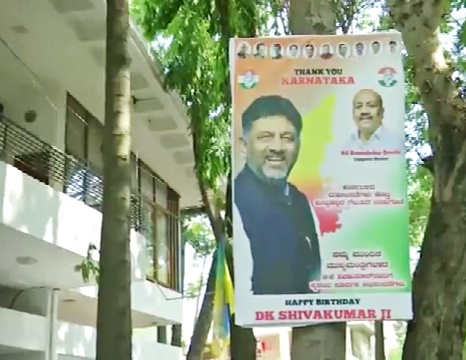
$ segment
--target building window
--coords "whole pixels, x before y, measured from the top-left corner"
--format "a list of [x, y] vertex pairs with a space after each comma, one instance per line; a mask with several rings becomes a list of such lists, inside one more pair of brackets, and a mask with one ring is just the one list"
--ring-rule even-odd
[[[180, 252], [179, 195], [154, 173], [149, 167], [133, 153], [131, 159], [132, 175], [131, 224], [134, 229], [145, 236], [147, 240], [147, 251], [150, 265], [147, 271], [147, 278], [175, 290], [180, 291]], [[104, 126], [75, 99], [68, 93], [66, 126], [67, 180], [65, 191], [68, 195], [77, 199], [100, 211], [102, 203], [103, 187], [102, 177], [103, 171], [102, 147]]]
[[168, 233], [168, 222], [167, 220], [168, 214], [161, 209], [159, 207], [156, 211], [156, 226], [155, 251], [157, 261], [155, 269], [156, 280], [170, 287], [170, 264], [171, 260], [170, 253]]
[[147, 247], [149, 267], [146, 273], [148, 278], [175, 290], [180, 290], [180, 285], [179, 276], [180, 272], [179, 249], [179, 195], [169, 187], [140, 159], [138, 162], [138, 168], [140, 207], [141, 211], [138, 223], [140, 224], [140, 232], [144, 234], [147, 240]]
[[167, 227], [169, 243], [168, 244], [170, 251], [170, 266], [169, 275], [170, 273], [169, 283], [171, 288], [181, 291], [181, 270], [183, 265], [181, 262], [181, 240], [180, 236], [181, 232], [181, 226], [179, 220], [179, 215], [180, 211], [179, 204], [179, 196], [176, 192], [169, 188], [167, 194], [167, 209], [169, 214], [173, 214], [176, 216], [169, 216]]
[[103, 125], [78, 102], [78, 101], [68, 94], [67, 99], [67, 110], [65, 142], [65, 149], [67, 156], [66, 170], [67, 176], [67, 181], [65, 187], [65, 193], [72, 197], [77, 199], [96, 209], [101, 210], [103, 190], [102, 174], [103, 166], [102, 155]]

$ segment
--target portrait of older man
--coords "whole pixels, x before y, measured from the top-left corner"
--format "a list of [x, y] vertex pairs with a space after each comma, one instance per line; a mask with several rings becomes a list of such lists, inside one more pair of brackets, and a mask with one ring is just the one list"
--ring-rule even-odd
[[352, 116], [356, 129], [350, 136], [343, 147], [343, 150], [364, 150], [381, 151], [386, 150], [391, 151], [395, 150], [404, 151], [404, 136], [396, 134], [383, 124], [385, 111], [382, 95], [372, 89], [361, 89], [354, 95], [352, 103]]

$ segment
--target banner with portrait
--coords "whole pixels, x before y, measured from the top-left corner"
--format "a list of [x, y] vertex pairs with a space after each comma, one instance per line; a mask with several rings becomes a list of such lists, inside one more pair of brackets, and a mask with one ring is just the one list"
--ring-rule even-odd
[[233, 239], [235, 274], [236, 322], [242, 326], [296, 326], [314, 323], [359, 320], [406, 320], [412, 318], [408, 223], [407, 178], [405, 161], [404, 104], [405, 85], [402, 61], [402, 39], [397, 31], [364, 35], [304, 36], [230, 39], [230, 64], [233, 100], [233, 136], [232, 141], [233, 183]]

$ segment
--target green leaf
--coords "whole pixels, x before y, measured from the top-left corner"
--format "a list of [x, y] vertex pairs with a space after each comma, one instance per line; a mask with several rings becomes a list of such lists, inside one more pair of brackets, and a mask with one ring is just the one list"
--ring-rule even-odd
[[458, 32], [458, 36], [460, 44], [464, 46], [466, 45], [466, 21], [464, 21], [461, 26]]
[[198, 256], [204, 258], [210, 255], [214, 252], [216, 245], [215, 241], [209, 221], [206, 216], [202, 215], [203, 216], [188, 217], [184, 218], [182, 224], [182, 236], [185, 242], [191, 245], [195, 251], [197, 257]]
[[95, 252], [98, 252], [97, 247], [91, 242], [88, 247], [87, 253], [85, 259], [80, 263], [74, 266], [74, 272], [80, 272], [85, 283], [89, 282], [93, 277], [97, 282], [99, 281], [100, 267], [99, 263], [93, 258], [97, 257]]

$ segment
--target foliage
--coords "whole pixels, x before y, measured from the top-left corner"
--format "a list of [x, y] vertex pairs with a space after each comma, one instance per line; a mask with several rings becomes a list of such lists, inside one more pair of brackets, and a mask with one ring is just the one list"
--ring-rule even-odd
[[432, 191], [432, 176], [429, 170], [419, 165], [414, 171], [409, 172], [408, 183], [409, 214], [410, 234], [411, 244], [419, 246], [421, 242], [428, 217], [430, 206], [430, 199]]
[[387, 357], [387, 360], [401, 360], [402, 358], [402, 351], [401, 347], [397, 347], [399, 348], [395, 348], [390, 351]]
[[198, 281], [188, 284], [184, 291], [185, 291], [184, 297], [187, 298], [196, 298], [201, 295], [200, 294], [205, 284], [205, 283], [202, 277], [201, 276], [198, 280]]
[[199, 296], [206, 283], [204, 279], [204, 268], [207, 258], [211, 256], [214, 252], [216, 247], [215, 239], [210, 226], [209, 221], [205, 215], [196, 215], [194, 216], [185, 216], [182, 221], [182, 238], [185, 243], [190, 245], [195, 250], [194, 260], [202, 259], [203, 263], [199, 279], [197, 281], [187, 284], [185, 291], [185, 297], [190, 298], [195, 298]]
[[84, 282], [88, 283], [91, 279], [95, 279], [97, 282], [99, 281], [100, 265], [98, 261], [99, 252], [96, 246], [91, 242], [88, 247], [87, 254], [84, 260], [80, 264], [75, 265], [74, 270], [81, 273]]
[[[151, 40], [161, 37], [169, 39], [168, 46], [159, 48], [158, 56], [165, 70], [165, 85], [168, 89], [178, 91], [187, 107], [192, 120], [191, 130], [200, 134], [198, 148], [197, 170], [199, 178], [212, 189], [217, 188], [219, 178], [229, 173], [230, 167], [230, 115], [227, 44], [230, 36], [225, 39], [222, 31], [220, 18], [222, 9], [207, 1], [147, 0], [134, 0], [133, 11], [147, 38]], [[229, 19], [234, 35], [246, 34], [250, 27], [250, 22], [256, 20], [249, 18], [250, 11], [244, 6], [245, 2], [230, 1], [230, 12], [236, 14]]]
[[198, 257], [204, 258], [210, 255], [214, 252], [215, 248], [215, 239], [213, 235], [212, 230], [208, 221], [209, 221], [204, 214], [192, 217], [185, 217], [182, 222], [182, 237], [185, 242], [186, 243], [192, 246], [195, 252], [195, 256]]
[[368, 29], [374, 26], [374, 20], [369, 15], [368, 10], [373, 10], [378, 8], [381, 6], [380, 1], [374, 0], [330, 0], [331, 4], [336, 14], [337, 29], [340, 29], [345, 34], [351, 33], [353, 29]]
[[395, 332], [397, 342], [401, 350], [404, 341], [405, 340], [406, 326], [406, 322], [404, 321], [395, 321], [393, 324], [393, 325]]

